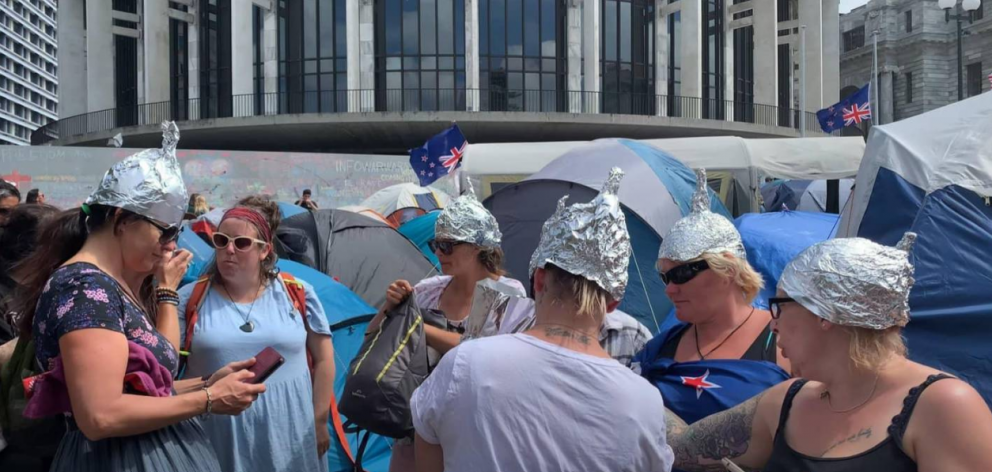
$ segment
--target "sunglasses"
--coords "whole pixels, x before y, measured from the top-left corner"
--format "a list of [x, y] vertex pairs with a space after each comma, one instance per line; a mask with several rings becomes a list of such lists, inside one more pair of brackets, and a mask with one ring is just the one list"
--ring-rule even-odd
[[440, 252], [446, 255], [451, 255], [455, 247], [462, 244], [467, 244], [463, 242], [453, 241], [439, 241], [433, 240], [428, 243], [430, 250], [435, 253]]
[[244, 252], [248, 251], [255, 245], [264, 246], [268, 244], [267, 242], [253, 238], [245, 236], [232, 237], [220, 232], [214, 232], [211, 238], [213, 246], [217, 249], [225, 249], [233, 242], [234, 246], [237, 251]]
[[702, 272], [710, 268], [708, 264], [705, 260], [698, 261], [682, 265], [674, 268], [666, 272], [659, 272], [660, 278], [666, 285], [671, 284], [679, 285], [684, 284], [690, 281]]
[[181, 231], [181, 226], [168, 226], [147, 217], [141, 216], [141, 219], [155, 227], [160, 233], [159, 243], [162, 245], [168, 244], [177, 240]]
[[781, 315], [782, 309], [781, 304], [795, 302], [794, 298], [786, 297], [773, 297], [768, 299], [769, 311], [771, 312], [772, 318], [777, 320]]

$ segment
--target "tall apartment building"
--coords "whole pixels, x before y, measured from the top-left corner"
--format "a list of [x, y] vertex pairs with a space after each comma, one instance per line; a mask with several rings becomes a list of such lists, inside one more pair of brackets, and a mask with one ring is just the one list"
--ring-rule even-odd
[[29, 145], [32, 131], [45, 124], [58, 118], [58, 92], [56, 0], [0, 0], [0, 144]]

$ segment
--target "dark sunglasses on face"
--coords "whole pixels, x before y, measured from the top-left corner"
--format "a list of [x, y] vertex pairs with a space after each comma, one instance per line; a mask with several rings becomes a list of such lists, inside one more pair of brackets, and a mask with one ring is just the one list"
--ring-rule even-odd
[[430, 250], [435, 253], [440, 252], [446, 255], [451, 255], [455, 247], [462, 244], [466, 244], [464, 242], [452, 241], [439, 241], [433, 240], [428, 243]]
[[232, 237], [220, 232], [214, 232], [211, 238], [213, 246], [218, 249], [225, 249], [233, 242], [235, 249], [241, 252], [245, 252], [251, 249], [253, 245], [265, 246], [267, 242], [245, 236]]
[[659, 272], [661, 279], [666, 285], [671, 284], [680, 285], [689, 282], [700, 273], [710, 268], [708, 264], [705, 260], [698, 261], [682, 265], [674, 268], [666, 272]]
[[159, 244], [164, 245], [177, 240], [181, 231], [181, 227], [177, 226], [168, 226], [146, 217], [142, 216], [142, 219], [150, 224], [160, 231]]
[[781, 315], [782, 309], [781, 304], [786, 303], [795, 302], [794, 298], [786, 297], [773, 297], [768, 299], [769, 311], [770, 311], [773, 319], [778, 319]]

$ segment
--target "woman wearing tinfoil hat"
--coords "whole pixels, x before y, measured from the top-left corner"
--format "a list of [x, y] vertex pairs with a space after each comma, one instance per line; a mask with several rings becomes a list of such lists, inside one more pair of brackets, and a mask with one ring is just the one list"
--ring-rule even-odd
[[711, 212], [705, 170], [698, 170], [697, 189], [692, 202], [692, 213], [678, 221], [664, 238], [659, 253], [660, 278], [666, 283], [666, 295], [675, 303], [675, 314], [679, 322], [664, 330], [649, 342], [635, 359], [635, 367], [660, 390], [669, 408], [689, 423], [739, 404], [758, 393], [789, 378], [789, 361], [779, 355], [771, 327], [771, 313], [754, 307], [751, 303], [763, 285], [762, 278], [748, 263], [740, 233], [725, 216]]
[[908, 256], [915, 234], [907, 233], [896, 249], [859, 238], [836, 239], [813, 245], [786, 266], [779, 283], [777, 296], [770, 301], [782, 352], [805, 378], [783, 382], [739, 406], [686, 426], [673, 417], [670, 441], [675, 451], [677, 467], [692, 471], [720, 470], [721, 459], [728, 459], [745, 468], [773, 472], [843, 472], [992, 471], [992, 413], [979, 394], [965, 382], [908, 359], [901, 331], [909, 321], [909, 296], [913, 281], [913, 268]]
[[[206, 413], [233, 415], [243, 412], [265, 388], [247, 383], [253, 374], [243, 369], [252, 361], [229, 364], [206, 379], [172, 383], [179, 357], [173, 343], [158, 329], [127, 282], [136, 274], [149, 273], [171, 256], [188, 197], [175, 154], [179, 130], [171, 123], [164, 124], [163, 148], [139, 152], [114, 165], [82, 207], [75, 225], [46, 228], [45, 235], [51, 250], [36, 252], [29, 261], [34, 272], [24, 281], [26, 291], [19, 308], [21, 336], [33, 336], [38, 362], [48, 370], [35, 378], [24, 413], [25, 417], [64, 415], [68, 428], [50, 470], [57, 471], [104, 471], [217, 470], [220, 466], [196, 417]], [[157, 294], [160, 311], [174, 314], [170, 324], [160, 314], [157, 327], [164, 331], [176, 330], [175, 304], [179, 301], [171, 287], [162, 287]]]
[[673, 454], [666, 442], [665, 424], [661, 415], [647, 414], [664, 408], [661, 395], [648, 383], [611, 357], [597, 342], [605, 315], [617, 307], [626, 289], [628, 262], [632, 252], [624, 215], [616, 194], [623, 173], [614, 168], [600, 194], [590, 202], [566, 207], [562, 198], [555, 213], [543, 226], [540, 242], [531, 260], [536, 296], [536, 324], [524, 333], [487, 337], [464, 343], [448, 353], [411, 398], [411, 410], [416, 433], [416, 458], [419, 472], [497, 470], [505, 472], [550, 470], [627, 471], [670, 471]]
[[[468, 191], [448, 205], [437, 218], [435, 226], [435, 238], [429, 245], [440, 261], [442, 275], [426, 278], [413, 287], [407, 280], [397, 280], [387, 288], [387, 300], [379, 314], [370, 322], [366, 335], [376, 331], [386, 313], [402, 303], [412, 295], [418, 307], [442, 312], [448, 321], [448, 330], [424, 324], [427, 344], [442, 355], [461, 343], [460, 330], [464, 327], [471, 308], [476, 284], [485, 278], [495, 280], [513, 296], [526, 297], [525, 289], [519, 281], [505, 276], [502, 266], [503, 253], [500, 247], [501, 236], [496, 219], [477, 199], [471, 187]], [[394, 443], [390, 471], [413, 470], [413, 444], [408, 438]], [[500, 332], [510, 332], [511, 326], [500, 326]]]

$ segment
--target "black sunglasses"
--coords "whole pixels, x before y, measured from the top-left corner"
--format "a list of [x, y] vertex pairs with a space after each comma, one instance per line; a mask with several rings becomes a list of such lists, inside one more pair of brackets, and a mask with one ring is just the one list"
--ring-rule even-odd
[[181, 231], [181, 226], [168, 226], [160, 223], [150, 218], [139, 215], [141, 219], [147, 222], [160, 231], [159, 244], [164, 245], [170, 243], [178, 239]]
[[768, 299], [769, 310], [771, 313], [773, 319], [778, 319], [781, 315], [781, 304], [786, 303], [795, 302], [794, 298], [786, 297], [773, 297]]
[[433, 240], [428, 243], [430, 250], [435, 253], [440, 252], [446, 255], [451, 255], [455, 247], [462, 244], [467, 244], [459, 241], [439, 241]]
[[705, 260], [698, 261], [682, 265], [674, 268], [666, 272], [659, 272], [661, 279], [666, 285], [671, 284], [680, 285], [689, 282], [700, 273], [710, 268], [708, 264]]

